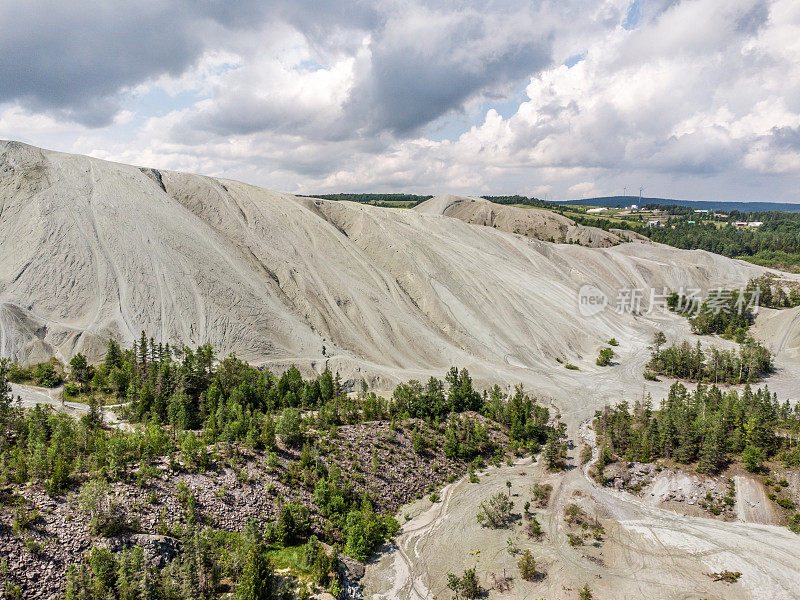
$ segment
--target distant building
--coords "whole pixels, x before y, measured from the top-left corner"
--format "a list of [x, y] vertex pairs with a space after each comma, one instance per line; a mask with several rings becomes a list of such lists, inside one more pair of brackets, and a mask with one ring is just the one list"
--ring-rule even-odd
[[592, 208], [587, 210], [586, 212], [589, 213], [599, 213], [608, 210], [607, 208], [603, 207], [599, 207], [597, 208]]
[[695, 224], [695, 221], [693, 220], [688, 220], [687, 223], [691, 224]]
[[664, 227], [663, 223], [659, 220], [649, 220], [648, 222], [647, 220], [647, 225], [649, 228], [658, 227]]
[[748, 222], [740, 221], [738, 221], [733, 224], [737, 227], [746, 227], [748, 226]]
[[764, 223], [760, 221], [752, 221], [754, 222], [749, 222], [746, 224], [750, 227], [760, 227]]
[[727, 218], [728, 216], [727, 214], [723, 213], [714, 213], [713, 217], [723, 218]]
[[707, 209], [695, 209], [694, 212], [697, 213], [707, 213], [710, 211]]

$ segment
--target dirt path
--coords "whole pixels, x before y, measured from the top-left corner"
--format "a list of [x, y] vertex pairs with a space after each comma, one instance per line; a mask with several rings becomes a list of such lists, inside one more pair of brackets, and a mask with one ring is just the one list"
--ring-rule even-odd
[[[783, 527], [688, 517], [650, 506], [631, 495], [596, 485], [580, 467], [553, 475], [527, 460], [514, 465], [488, 469], [474, 485], [463, 479], [444, 490], [442, 501], [434, 505], [423, 499], [405, 509], [413, 518], [406, 522], [394, 548], [368, 566], [364, 582], [365, 598], [392, 600], [448, 599], [453, 595], [446, 587], [447, 572], [462, 573], [465, 568], [476, 566], [482, 585], [488, 589], [492, 584], [492, 574], [513, 576], [511, 591], [501, 594], [493, 590], [489, 597], [524, 599], [575, 600], [579, 588], [588, 583], [598, 598], [694, 600], [701, 598], [733, 600], [746, 599], [798, 599], [800, 592], [796, 583], [800, 567], [800, 538]], [[497, 491], [506, 491], [506, 481], [510, 481], [515, 510], [520, 512], [534, 482], [549, 482], [553, 487], [549, 506], [536, 514], [546, 534], [542, 541], [529, 540], [522, 531], [521, 521], [508, 530], [493, 530], [480, 527], [475, 518], [479, 503]], [[567, 504], [579, 503], [590, 516], [596, 516], [607, 532], [602, 546], [570, 546], [563, 516]], [[515, 539], [521, 549], [529, 548], [548, 576], [537, 582], [525, 582], [518, 577], [517, 558], [507, 552], [507, 539]], [[725, 569], [742, 572], [741, 580], [733, 585], [712, 581], [709, 573]]]
[[[19, 397], [24, 408], [32, 408], [38, 404], [51, 405], [57, 410], [62, 411], [74, 418], [78, 419], [89, 412], [89, 406], [83, 403], [61, 400], [62, 387], [54, 388], [45, 388], [11, 383], [12, 395], [15, 399]], [[131, 430], [131, 424], [121, 420], [111, 407], [107, 406], [102, 409], [104, 422], [112, 427], [127, 430]]]

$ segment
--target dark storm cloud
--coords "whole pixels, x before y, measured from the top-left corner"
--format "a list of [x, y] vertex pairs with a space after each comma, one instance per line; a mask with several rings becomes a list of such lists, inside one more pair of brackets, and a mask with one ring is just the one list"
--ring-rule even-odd
[[[572, 4], [535, 1], [480, 2], [443, 0], [436, 2], [423, 0], [419, 3], [394, 12], [384, 21], [382, 30], [374, 32], [370, 67], [360, 77], [346, 109], [352, 115], [367, 117], [366, 127], [372, 132], [387, 131], [401, 135], [408, 134], [453, 110], [459, 110], [469, 100], [479, 95], [502, 98], [508, 91], [507, 86], [536, 74], [552, 61], [552, 24], [542, 15], [568, 12]], [[432, 26], [419, 25], [428, 19]]]
[[[469, 99], [480, 93], [501, 95], [507, 85], [531, 76], [550, 63], [550, 41], [533, 33], [532, 39], [510, 40], [499, 46], [491, 44], [491, 38], [503, 35], [480, 22], [470, 26], [458, 27], [446, 33], [436, 42], [434, 52], [428, 52], [426, 44], [419, 44], [412, 37], [406, 44], [392, 45], [378, 45], [373, 52], [371, 67], [354, 91], [348, 109], [358, 115], [368, 115], [370, 128], [374, 131], [387, 130], [399, 135], [408, 134], [451, 111], [459, 108]], [[465, 54], [470, 54], [470, 60], [465, 60]]]
[[[93, 127], [107, 126], [122, 107], [121, 91], [163, 74], [181, 75], [209, 49], [223, 49], [242, 31], [280, 22], [302, 33], [313, 47], [324, 53], [355, 55], [367, 35], [370, 39], [371, 60], [358, 64], [355, 87], [339, 121], [321, 127], [293, 108], [290, 115], [243, 95], [239, 102], [222, 94], [215, 109], [193, 121], [193, 125], [220, 136], [294, 127], [330, 140], [386, 131], [404, 136], [449, 112], [460, 108], [479, 93], [502, 96], [502, 87], [531, 75], [550, 62], [550, 45], [547, 32], [535, 30], [509, 35], [514, 20], [536, 9], [537, 3], [503, 3], [483, 12], [481, 4], [443, 2], [400, 5], [394, 2], [245, 1], [229, 2], [214, 0], [156, 0], [148, 2], [110, 1], [90, 4], [47, 0], [18, 1], [0, 0], [0, 102], [16, 102], [35, 112], [46, 112]], [[421, 33], [415, 29], [426, 16], [444, 19], [444, 24]], [[406, 24], [408, 13], [416, 10], [423, 14]]]
[[0, 8], [0, 102], [18, 100], [32, 109], [61, 111], [85, 124], [97, 126], [107, 124], [119, 108], [116, 96], [120, 88], [136, 84], [149, 77], [163, 73], [179, 73], [197, 58], [203, 47], [196, 21], [180, 17], [180, 9], [169, 4], [117, 2], [83, 3], [34, 1], [28, 2], [4, 2]]
[[67, 2], [60, 0], [1, 0], [0, 5], [0, 102], [16, 101], [33, 110], [55, 113], [91, 126], [107, 125], [120, 108], [119, 91], [163, 74], [179, 75], [195, 62], [207, 48], [213, 48], [233, 30], [256, 28], [269, 20], [283, 20], [320, 37], [325, 27], [343, 23], [374, 27], [378, 16], [366, 3], [354, 2], [344, 8], [333, 3], [303, 2], [231, 2], [212, 0], [191, 1], [186, 0], [131, 2], [127, 1]]

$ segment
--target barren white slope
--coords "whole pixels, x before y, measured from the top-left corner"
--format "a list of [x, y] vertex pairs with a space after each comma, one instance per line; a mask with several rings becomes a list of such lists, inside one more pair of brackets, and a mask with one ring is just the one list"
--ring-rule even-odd
[[456, 363], [487, 377], [532, 382], [537, 371], [548, 372], [561, 352], [572, 361], [593, 360], [598, 345], [610, 337], [641, 339], [643, 348], [654, 324], [646, 318], [607, 312], [587, 320], [577, 315], [576, 292], [585, 283], [596, 284], [613, 299], [620, 287], [738, 286], [764, 269], [704, 252], [681, 251], [653, 244], [627, 244], [602, 249], [548, 243], [439, 215], [296, 197], [239, 183], [186, 174], [154, 171], [7, 142], [0, 143], [0, 345], [1, 355], [33, 359], [54, 352], [64, 358], [81, 349], [96, 357], [110, 335], [129, 343], [143, 330], [160, 341], [193, 345], [209, 342], [225, 353], [233, 351], [252, 361], [339, 369], [345, 377], [382, 377], [388, 383], [413, 374], [439, 373]]
[[438, 214], [456, 218], [471, 224], [493, 227], [505, 232], [514, 233], [537, 239], [563, 243], [574, 243], [591, 247], [609, 247], [622, 241], [626, 241], [642, 237], [630, 232], [608, 232], [598, 228], [580, 225], [568, 218], [548, 210], [533, 208], [524, 208], [493, 203], [482, 198], [462, 197], [446, 194], [431, 198], [417, 206], [414, 210], [428, 214]]

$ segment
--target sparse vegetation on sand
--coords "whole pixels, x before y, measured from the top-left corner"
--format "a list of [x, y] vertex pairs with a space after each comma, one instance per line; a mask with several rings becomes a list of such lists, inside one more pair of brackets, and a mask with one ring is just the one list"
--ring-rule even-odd
[[506, 527], [512, 519], [512, 510], [514, 505], [509, 496], [501, 492], [498, 492], [485, 501], [481, 503], [479, 511], [476, 516], [479, 523], [491, 528], [499, 528]]
[[715, 582], [719, 581], [732, 584], [738, 581], [742, 574], [739, 572], [733, 572], [728, 570], [724, 570], [719, 572], [711, 573], [709, 575]]
[[773, 362], [771, 353], [761, 344], [748, 337], [739, 347], [738, 353], [734, 350], [721, 350], [713, 346], [704, 350], [699, 341], [694, 347], [687, 341], [662, 348], [658, 338], [654, 342], [650, 361], [646, 364], [645, 378], [650, 379], [656, 374], [694, 382], [698, 381], [717, 384], [728, 384], [735, 385], [757, 382], [773, 371]]
[[448, 588], [452, 590], [456, 599], [473, 600], [481, 596], [484, 590], [480, 585], [476, 572], [476, 567], [466, 569], [461, 577], [449, 572], [447, 577], [448, 581]]
[[614, 356], [614, 351], [610, 348], [602, 348], [599, 352], [598, 358], [596, 360], [596, 364], [599, 366], [605, 366], [609, 365]]

